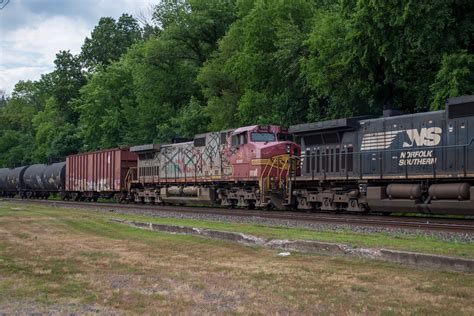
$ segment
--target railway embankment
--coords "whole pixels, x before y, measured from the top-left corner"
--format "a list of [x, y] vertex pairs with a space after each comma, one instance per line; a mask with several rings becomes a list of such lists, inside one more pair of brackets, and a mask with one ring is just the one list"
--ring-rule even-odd
[[356, 257], [366, 259], [373, 259], [399, 263], [406, 265], [421, 266], [440, 269], [469, 272], [474, 272], [474, 259], [445, 256], [433, 254], [421, 253], [387, 249], [367, 248], [356, 248], [346, 244], [325, 242], [310, 240], [295, 240], [267, 239], [260, 237], [243, 233], [205, 229], [201, 228], [141, 222], [113, 218], [111, 221], [138, 228], [170, 233], [177, 234], [197, 236], [228, 241], [249, 245], [253, 245], [288, 251], [295, 251], [304, 253], [321, 254]]

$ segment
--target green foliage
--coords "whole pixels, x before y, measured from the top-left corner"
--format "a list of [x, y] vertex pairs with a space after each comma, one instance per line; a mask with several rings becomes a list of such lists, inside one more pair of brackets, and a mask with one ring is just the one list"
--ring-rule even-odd
[[1, 94], [0, 103], [0, 165], [6, 166], [34, 162], [46, 162], [62, 159], [65, 155], [79, 151], [156, 142], [166, 142], [177, 136], [191, 137], [197, 133], [260, 123], [291, 124], [367, 114], [378, 114], [385, 108], [399, 108], [407, 112], [443, 108], [445, 98], [474, 93], [474, 2], [467, 0], [403, 1], [343, 0], [162, 0], [154, 7], [152, 22], [141, 28], [132, 16], [124, 14], [117, 20], [107, 17], [101, 18], [89, 37], [85, 39], [81, 53], [76, 57], [68, 51], [58, 52], [54, 71], [43, 75], [39, 81], [19, 81], [10, 97]]
[[11, 97], [7, 99], [0, 109], [0, 166], [17, 166], [31, 162], [32, 154], [31, 149], [34, 145], [34, 138], [32, 132], [32, 120], [36, 112], [37, 100], [34, 96], [37, 91], [32, 82], [26, 82], [20, 81], [15, 87]]
[[308, 42], [310, 54], [305, 63], [307, 75], [312, 89], [317, 97], [315, 104], [323, 110], [323, 117], [352, 113], [361, 114], [380, 111], [384, 108], [400, 108], [409, 112], [426, 109], [431, 97], [430, 86], [434, 80], [444, 54], [473, 46], [473, 21], [474, 4], [470, 1], [411, 1], [407, 2], [362, 0], [362, 1], [344, 1], [328, 10], [318, 14]]
[[34, 145], [34, 140], [31, 134], [25, 133], [19, 131], [11, 130], [3, 131], [0, 137], [0, 163], [2, 166], [15, 167], [27, 164], [32, 162], [31, 152], [30, 150]]
[[60, 112], [65, 116], [66, 120], [75, 123], [77, 120], [77, 115], [68, 103], [73, 99], [79, 96], [79, 89], [86, 83], [86, 79], [82, 71], [82, 68], [79, 57], [73, 55], [68, 51], [62, 51], [56, 55], [55, 64], [55, 69], [51, 74], [53, 87], [51, 96], [55, 99]]
[[80, 147], [81, 142], [76, 133], [75, 125], [66, 121], [61, 115], [57, 102], [53, 96], [46, 103], [45, 109], [37, 113], [32, 120], [34, 128], [36, 132], [35, 139], [36, 147], [33, 153], [33, 161], [50, 162], [59, 161], [67, 155], [76, 153]]
[[203, 107], [196, 98], [192, 97], [188, 105], [186, 105], [180, 109], [177, 115], [171, 118], [169, 122], [158, 125], [158, 133], [162, 139], [167, 140], [177, 137], [184, 137], [191, 138], [196, 134], [206, 132], [210, 121], [209, 115], [203, 111]]
[[109, 17], [104, 17], [100, 19], [98, 24], [91, 33], [91, 37], [86, 38], [82, 47], [81, 58], [85, 65], [89, 70], [93, 70], [104, 67], [117, 60], [126, 52], [128, 48], [141, 39], [141, 30], [136, 20], [131, 16], [127, 14], [123, 14], [117, 21]]
[[[127, 130], [126, 112], [130, 108], [134, 109], [136, 105], [131, 72], [129, 68], [124, 62], [113, 63], [108, 69], [97, 71], [91, 78], [88, 84], [83, 87], [80, 92], [81, 96], [73, 102], [74, 107], [80, 114], [79, 128], [78, 133], [85, 145], [84, 150], [93, 150], [101, 148], [108, 148], [115, 147], [121, 144]], [[132, 116], [134, 111], [129, 111]]]
[[271, 3], [264, 1], [257, 1], [251, 5], [249, 2], [239, 2], [238, 10], [244, 16], [232, 24], [224, 38], [220, 41], [218, 51], [208, 63], [200, 70], [199, 79], [204, 94], [208, 101], [208, 111], [211, 115], [211, 128], [218, 129], [239, 125], [261, 123], [273, 123], [287, 125], [305, 118], [309, 98], [306, 87], [306, 79], [302, 76], [300, 61], [305, 52], [304, 41], [313, 16], [314, 7], [310, 1], [278, 1]]
[[474, 92], [474, 54], [471, 54], [466, 51], [443, 56], [441, 67], [436, 76], [436, 81], [432, 84], [431, 89], [433, 96], [433, 100], [431, 104], [431, 110], [437, 110], [444, 108], [444, 102], [447, 98], [471, 94]]

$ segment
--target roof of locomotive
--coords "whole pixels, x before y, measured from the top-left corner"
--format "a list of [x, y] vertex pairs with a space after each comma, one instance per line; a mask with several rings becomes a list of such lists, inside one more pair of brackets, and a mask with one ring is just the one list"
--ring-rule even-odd
[[236, 129], [225, 129], [227, 130], [223, 130], [215, 132], [209, 132], [197, 134], [194, 137], [194, 139], [199, 138], [206, 137], [208, 135], [218, 133], [227, 133], [232, 132]]
[[437, 111], [421, 112], [404, 114], [392, 116], [385, 116], [374, 118], [359, 120], [359, 124], [364, 124], [369, 122], [386, 121], [393, 121], [402, 119], [404, 120], [417, 118], [425, 116], [434, 116], [445, 113], [445, 110], [439, 110]]
[[446, 109], [441, 110], [406, 114], [393, 110], [384, 111], [384, 116], [379, 117], [367, 116], [363, 116], [346, 118], [309, 123], [301, 124], [290, 126], [290, 133], [298, 135], [299, 134], [318, 132], [329, 130], [355, 130], [361, 125], [369, 123], [384, 122], [396, 122], [402, 120], [425, 119], [432, 119], [438, 116], [446, 114], [447, 118], [451, 119], [470, 116], [474, 116], [474, 95], [465, 95], [463, 96], [450, 98], [446, 100]]
[[252, 131], [257, 129], [269, 131], [273, 132], [277, 132], [281, 130], [281, 126], [277, 125], [274, 125], [268, 124], [266, 125], [254, 125], [242, 127], [235, 129], [232, 134], [234, 135], [237, 134], [247, 131]]
[[360, 120], [365, 119], [372, 118], [372, 116], [360, 116], [358, 117], [344, 118], [324, 121], [294, 125], [290, 126], [289, 131], [290, 133], [298, 135], [298, 134], [303, 133], [314, 131], [333, 130], [338, 130], [342, 129], [347, 130], [353, 130], [357, 128]]
[[143, 144], [145, 145], [140, 145], [131, 147], [130, 150], [132, 152], [142, 152], [157, 151], [161, 148], [161, 144]]
[[372, 116], [362, 116], [346, 118], [301, 124], [290, 126], [289, 132], [296, 135], [315, 132], [319, 132], [339, 130], [356, 130], [361, 125], [382, 121], [384, 122], [415, 119], [426, 116], [427, 117], [433, 117], [444, 114], [445, 110], [441, 110], [437, 111], [423, 112], [408, 114], [404, 114], [389, 116], [374, 117]]

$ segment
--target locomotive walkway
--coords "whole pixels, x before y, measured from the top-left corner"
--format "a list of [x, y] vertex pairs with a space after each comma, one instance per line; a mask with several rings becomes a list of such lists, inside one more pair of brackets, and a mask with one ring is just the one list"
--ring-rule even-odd
[[402, 228], [415, 229], [429, 231], [439, 231], [474, 234], [474, 219], [443, 218], [439, 217], [393, 216], [362, 215], [346, 214], [310, 213], [279, 211], [232, 209], [205, 207], [175, 206], [132, 204], [104, 203], [86, 202], [42, 200], [4, 199], [6, 200], [29, 204], [51, 205], [58, 207], [75, 207], [111, 211], [125, 211], [132, 214], [145, 212], [149, 213], [164, 212], [185, 213], [213, 215], [236, 216], [250, 218], [259, 218], [285, 220], [290, 220], [359, 226]]

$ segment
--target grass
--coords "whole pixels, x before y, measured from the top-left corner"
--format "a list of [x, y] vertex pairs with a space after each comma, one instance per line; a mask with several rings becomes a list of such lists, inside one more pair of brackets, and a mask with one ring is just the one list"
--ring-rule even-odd
[[[0, 203], [0, 314], [58, 311], [58, 313], [88, 313], [92, 308], [100, 313], [130, 313], [167, 314], [171, 313], [218, 314], [424, 314], [474, 315], [474, 274], [443, 272], [426, 269], [412, 268], [382, 262], [299, 254], [283, 257], [277, 256], [277, 252], [257, 247], [249, 247], [215, 240], [141, 230], [110, 222], [112, 217], [151, 221], [151, 218], [96, 212]], [[152, 218], [157, 222], [203, 227], [224, 230], [238, 230], [273, 238], [297, 237], [316, 238], [331, 237], [331, 233], [235, 224]], [[341, 232], [336, 238], [364, 239], [352, 233]], [[466, 243], [466, 254], [472, 245]], [[413, 245], [423, 241], [412, 241]]]
[[[230, 223], [215, 221], [206, 221], [190, 219], [163, 218], [135, 215], [89, 211], [81, 211], [76, 209], [52, 208], [40, 206], [34, 206], [36, 212], [49, 216], [55, 216], [59, 213], [65, 213], [86, 219], [92, 217], [107, 220], [114, 218], [163, 224], [184, 226], [245, 233], [271, 239], [294, 239], [315, 240], [327, 242], [343, 243], [348, 244], [354, 247], [377, 248], [384, 248], [462, 257], [469, 258], [474, 258], [474, 243], [454, 241], [447, 241], [434, 236], [429, 236], [421, 234], [402, 234], [396, 235], [384, 233], [359, 233], [343, 229], [335, 231], [318, 231], [306, 229], [274, 226], [267, 226], [255, 224]], [[86, 230], [88, 225], [86, 221], [79, 222], [72, 221], [70, 225], [83, 225]], [[8, 203], [4, 207], [10, 207], [9, 212], [18, 213], [18, 210], [10, 210], [19, 207]], [[110, 229], [111, 226], [105, 225], [106, 229]], [[119, 226], [119, 230], [124, 229]]]
[[443, 240], [435, 236], [417, 235], [408, 235], [402, 234], [394, 236], [384, 233], [374, 233], [370, 234], [358, 233], [349, 230], [327, 231], [318, 231], [298, 228], [278, 227], [274, 227], [252, 224], [228, 223], [187, 219], [163, 218], [118, 214], [106, 215], [109, 217], [140, 221], [172, 225], [177, 225], [245, 233], [272, 239], [297, 239], [314, 240], [347, 244], [358, 247], [388, 248], [422, 252], [474, 258], [474, 244], [465, 242], [454, 242]]

